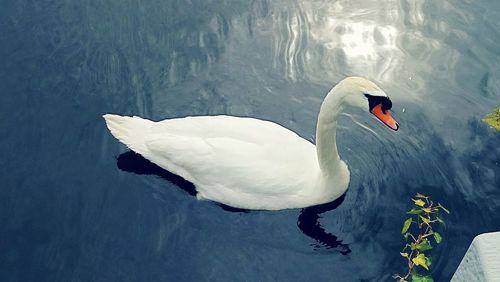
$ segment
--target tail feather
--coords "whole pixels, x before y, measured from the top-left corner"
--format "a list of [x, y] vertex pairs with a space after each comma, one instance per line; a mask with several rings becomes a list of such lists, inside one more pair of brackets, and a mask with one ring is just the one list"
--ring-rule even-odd
[[150, 126], [155, 122], [135, 116], [131, 117], [127, 116], [122, 116], [111, 114], [106, 114], [102, 116], [106, 120], [106, 124], [112, 135], [129, 148], [134, 151], [141, 154], [145, 153], [147, 149], [144, 143], [144, 137], [150, 130]]

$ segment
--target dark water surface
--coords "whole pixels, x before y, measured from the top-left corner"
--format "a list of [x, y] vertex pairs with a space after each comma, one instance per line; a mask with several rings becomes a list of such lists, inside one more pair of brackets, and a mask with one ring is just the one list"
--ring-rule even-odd
[[[500, 135], [478, 120], [500, 103], [500, 2], [495, 0], [421, 1], [312, 1], [102, 0], [3, 0], [0, 11], [0, 163], [0, 281], [389, 281], [392, 274], [404, 268], [399, 252], [403, 242], [400, 232], [412, 195], [417, 192], [429, 194], [452, 210], [442, 245], [433, 251], [435, 258], [432, 273], [438, 282], [449, 280], [475, 234], [500, 230]], [[323, 97], [332, 85], [348, 75], [362, 75], [378, 82], [391, 97], [401, 129], [394, 133], [362, 111], [352, 111], [341, 118], [338, 139], [339, 151], [351, 168], [351, 185], [343, 201], [311, 210], [232, 212], [211, 202], [199, 201], [189, 195], [188, 185], [131, 154], [109, 134], [100, 115], [108, 112], [142, 116], [156, 120], [189, 115], [225, 114], [256, 117], [275, 121], [310, 139], [314, 136], [316, 117]]]

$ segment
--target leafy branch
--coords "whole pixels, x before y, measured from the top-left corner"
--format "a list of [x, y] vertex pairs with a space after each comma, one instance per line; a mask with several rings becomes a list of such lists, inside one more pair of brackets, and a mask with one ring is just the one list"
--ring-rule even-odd
[[434, 229], [436, 223], [444, 225], [444, 221], [439, 217], [439, 213], [443, 211], [449, 214], [450, 212], [439, 203], [437, 205], [427, 196], [417, 193], [413, 199], [414, 205], [412, 209], [407, 214], [411, 215], [403, 224], [402, 233], [405, 239], [406, 243], [400, 254], [407, 262], [408, 269], [405, 275], [400, 274], [396, 274], [392, 277], [400, 282], [433, 282], [432, 276], [426, 275], [421, 275], [416, 272], [417, 266], [428, 271], [432, 263], [432, 258], [424, 253], [433, 248], [431, 240], [438, 244], [442, 242], [442, 237], [440, 233], [436, 232]]
[[489, 125], [494, 128], [498, 131], [500, 131], [500, 108], [498, 108], [493, 112], [489, 114], [483, 119], [482, 120]]

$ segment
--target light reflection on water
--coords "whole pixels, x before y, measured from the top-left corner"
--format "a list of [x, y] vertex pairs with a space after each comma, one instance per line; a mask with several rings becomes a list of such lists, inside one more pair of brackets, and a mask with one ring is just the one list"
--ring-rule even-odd
[[336, 73], [349, 71], [354, 74], [368, 76], [378, 80], [389, 79], [394, 66], [398, 65], [398, 60], [401, 55], [396, 45], [398, 35], [398, 4], [393, 2], [384, 2], [383, 7], [374, 8], [380, 4], [374, 2], [371, 7], [364, 4], [360, 1], [316, 1], [312, 2], [302, 1], [292, 5], [287, 5], [288, 9], [272, 17], [275, 37], [274, 42], [274, 50], [275, 67], [280, 63], [276, 62], [281, 59], [282, 65], [285, 69], [286, 77], [291, 80], [306, 79], [318, 82], [329, 83]]
[[[443, 245], [435, 250], [435, 281], [449, 280], [474, 235], [500, 229], [499, 135], [478, 120], [500, 102], [500, 51], [500, 2], [492, 1], [310, 1], [154, 1], [72, 1], [33, 2], [23, 0], [5, 4], [1, 11], [0, 84], [4, 92], [0, 97], [0, 123], [7, 133], [3, 138], [1, 163], [12, 169], [2, 171], [1, 178], [5, 185], [0, 190], [0, 223], [2, 227], [0, 281], [32, 280], [213, 280], [310, 281], [384, 281], [403, 267], [398, 253], [402, 243], [399, 232], [411, 195], [418, 192], [431, 194], [452, 210]], [[181, 183], [164, 181], [164, 172], [152, 171], [161, 178], [118, 170], [116, 158], [126, 151], [106, 130], [99, 115], [106, 112], [141, 115], [155, 120], [188, 115], [225, 114], [256, 117], [276, 121], [312, 141], [319, 106], [329, 87], [347, 75], [362, 75], [377, 81], [391, 97], [401, 130], [394, 134], [360, 111], [350, 111], [341, 117], [338, 136], [339, 151], [351, 168], [351, 185], [342, 204], [328, 211], [229, 212], [210, 202], [200, 202], [180, 189]], [[352, 251], [346, 256], [339, 255], [339, 250], [322, 248], [317, 236], [331, 239]], [[312, 233], [307, 218], [317, 219], [326, 233]]]

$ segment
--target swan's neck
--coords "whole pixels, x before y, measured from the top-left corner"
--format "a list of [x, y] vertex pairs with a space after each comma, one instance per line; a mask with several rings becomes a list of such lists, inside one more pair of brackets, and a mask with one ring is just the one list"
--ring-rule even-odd
[[341, 84], [337, 84], [328, 94], [322, 103], [318, 119], [316, 133], [316, 147], [319, 164], [322, 174], [326, 177], [333, 177], [344, 165], [338, 154], [336, 139], [337, 119], [344, 108], [343, 102], [344, 98], [348, 93], [348, 89], [344, 89]]

